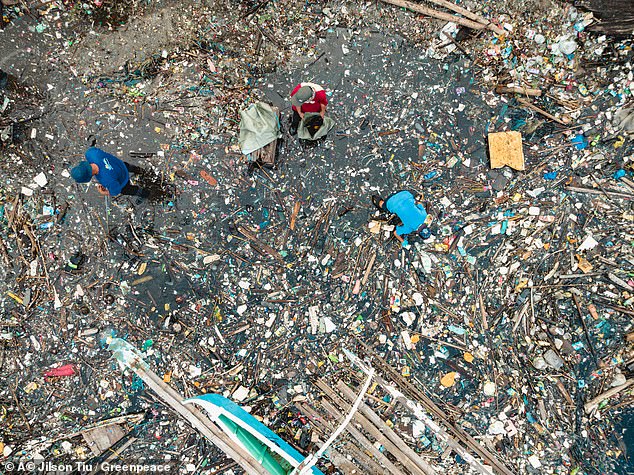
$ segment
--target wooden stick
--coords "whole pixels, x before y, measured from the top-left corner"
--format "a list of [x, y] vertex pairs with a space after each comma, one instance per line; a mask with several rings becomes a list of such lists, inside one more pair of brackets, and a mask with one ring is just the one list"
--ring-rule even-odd
[[376, 253], [374, 253], [371, 257], [369, 262], [367, 266], [363, 277], [361, 283], [364, 287], [366, 284], [368, 279], [375, 261], [376, 257]]
[[615, 387], [605, 392], [594, 398], [590, 401], [584, 405], [584, 409], [587, 414], [591, 413], [602, 401], [611, 397], [628, 388], [634, 384], [634, 379], [630, 379], [624, 384], [620, 386]]
[[32, 434], [32, 429], [29, 423], [29, 421], [24, 412], [16, 393], [14, 389], [10, 386], [9, 387], [12, 395], [17, 407], [20, 414], [25, 424], [28, 431]]
[[[385, 3], [408, 9], [408, 10], [438, 19], [456, 23], [472, 29], [479, 30], [487, 28], [498, 34], [503, 34], [504, 30], [490, 23], [485, 20], [481, 23], [456, 16], [448, 13], [442, 12], [429, 8], [404, 0], [381, 0]], [[441, 4], [439, 2], [445, 3], [443, 0], [429, 0], [433, 3]], [[446, 1], [447, 4], [452, 5], [452, 10], [460, 8]]]
[[620, 178], [620, 180], [626, 184], [628, 188], [634, 192], [634, 182], [633, 182], [626, 177], [625, 176]]
[[529, 101], [525, 99], [521, 98], [517, 98], [517, 101], [521, 104], [539, 113], [545, 117], [550, 119], [562, 125], [567, 126], [570, 122], [566, 122], [560, 119], [538, 107]]
[[298, 200], [294, 205], [290, 223], [290, 229], [294, 231], [297, 217], [301, 207], [301, 204]]
[[583, 312], [579, 303], [577, 296], [572, 292], [572, 297], [575, 305], [577, 309], [579, 318], [581, 322], [584, 332], [587, 341], [591, 352], [596, 361], [597, 356], [592, 343], [590, 337], [587, 326], [583, 317]]
[[[442, 34], [462, 52], [467, 58], [472, 60], [472, 57], [468, 52], [459, 42], [455, 40], [451, 34], [443, 31]], [[419, 153], [419, 158], [422, 156], [422, 155], [423, 154]], [[419, 147], [419, 151], [420, 153], [420, 145]]]
[[631, 199], [634, 198], [634, 194], [619, 193], [621, 192], [606, 191], [590, 188], [579, 187], [571, 186], [567, 186], [564, 188], [568, 191], [571, 191], [584, 193], [595, 194], [604, 194], [609, 196], [627, 199]]
[[557, 386], [559, 390], [565, 398], [568, 403], [572, 406], [576, 405], [575, 404], [567, 390], [566, 390], [564, 385], [560, 378], [555, 378], [555, 381]]
[[107, 450], [111, 453], [101, 463], [97, 464], [93, 470], [88, 475], [95, 475], [101, 472], [100, 466], [107, 464], [120, 457], [126, 449], [132, 445], [138, 439], [135, 437], [131, 437], [121, 446], [113, 450], [112, 447]]
[[537, 97], [541, 96], [542, 92], [540, 89], [529, 88], [523, 87], [513, 86], [509, 86], [497, 85], [494, 91], [498, 94], [503, 94], [507, 93], [518, 94]]
[[285, 264], [284, 260], [280, 254], [274, 249], [270, 246], [257, 239], [253, 233], [243, 226], [238, 226], [237, 228], [239, 232], [245, 236], [248, 240], [255, 243], [265, 251], [272, 257], [279, 261], [283, 265]]

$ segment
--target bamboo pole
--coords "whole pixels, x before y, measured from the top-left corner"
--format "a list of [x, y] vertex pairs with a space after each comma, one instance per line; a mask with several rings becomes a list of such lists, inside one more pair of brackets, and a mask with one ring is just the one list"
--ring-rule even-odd
[[368, 377], [350, 411], [341, 424], [315, 454], [309, 455], [291, 474], [305, 475], [310, 471], [311, 467], [315, 465], [317, 461], [325, 452], [328, 448], [344, 430], [348, 425], [352, 419], [360, 404], [362, 404], [363, 398], [371, 382], [374, 371], [372, 368], [368, 373]]
[[[385, 468], [384, 473], [388, 475], [405, 475], [402, 471], [397, 468], [387, 457], [376, 448], [368, 438], [352, 425], [348, 425], [345, 429], [354, 439], [358, 443], [367, 451], [369, 451]], [[321, 402], [322, 407], [336, 420], [342, 418], [343, 416], [331, 403], [323, 399]]]
[[197, 408], [185, 406], [182, 402], [182, 396], [151, 371], [146, 363], [136, 353], [132, 353], [135, 349], [126, 343], [125, 351], [119, 353], [111, 345], [110, 349], [115, 350], [115, 356], [119, 362], [125, 365], [133, 371], [165, 402], [211, 442], [223, 451], [234, 460], [249, 474], [268, 475], [267, 471], [245, 450], [234, 442], [220, 429], [214, 426], [208, 418]]
[[506, 33], [503, 29], [494, 24], [489, 20], [477, 14], [446, 0], [428, 0], [432, 3], [446, 8], [464, 16], [465, 17], [482, 24], [496, 33], [501, 35]]
[[[361, 414], [368, 418], [383, 434], [403, 452], [407, 454], [412, 461], [422, 470], [428, 475], [432, 475], [437, 473], [434, 467], [431, 466], [413, 451], [410, 447], [406, 445], [398, 435], [389, 427], [382, 420], [370, 407], [365, 404], [362, 404], [359, 409]], [[348, 399], [353, 391], [341, 381], [337, 382], [337, 389]]]
[[[368, 433], [400, 462], [407, 470], [414, 475], [427, 475], [416, 463], [420, 458], [416, 453], [403, 443], [398, 445], [394, 443], [381, 432], [373, 423], [360, 413], [356, 412], [353, 419]], [[350, 404], [340, 396], [322, 380], [318, 380], [316, 384], [321, 390], [345, 411], [349, 410]]]
[[[401, 388], [405, 389], [412, 397], [416, 397], [419, 404], [422, 404], [423, 408], [435, 417], [441, 422], [446, 425], [449, 430], [455, 434], [458, 439], [487, 463], [493, 467], [494, 472], [504, 475], [514, 475], [515, 472], [512, 471], [492, 453], [478, 442], [461, 427], [453, 422], [446, 413], [439, 408], [421, 389], [404, 378], [384, 360], [375, 354], [372, 354], [372, 359], [378, 362], [383, 371]], [[356, 339], [360, 346], [364, 348], [366, 352], [370, 352], [369, 348], [363, 341]], [[390, 387], [385, 380], [380, 381], [376, 379], [379, 384], [385, 384], [384, 389]], [[449, 309], [441, 308], [445, 312], [450, 313]], [[422, 384], [419, 381], [415, 380], [418, 385]], [[352, 354], [352, 356], [358, 360], [358, 358]]]
[[[360, 474], [364, 472], [356, 466], [358, 465], [362, 465], [361, 461], [356, 464], [349, 460], [342, 454], [332, 447], [331, 447], [329, 451], [330, 458], [334, 465], [344, 473], [356, 473], [352, 470], [356, 470]], [[298, 407], [302, 413], [309, 417], [315, 428], [323, 434], [327, 434], [333, 430], [324, 419], [321, 415], [316, 412], [313, 408], [306, 404], [302, 403], [298, 403]], [[353, 442], [342, 440], [342, 443], [338, 446], [342, 449], [346, 449], [353, 446]], [[362, 456], [364, 464], [369, 459], [367, 455]], [[323, 444], [323, 440], [319, 438], [316, 443]], [[353, 451], [347, 450], [350, 454]]]
[[472, 19], [467, 19], [419, 5], [405, 0], [382, 0], [383, 2], [405, 8], [411, 11], [435, 18], [456, 23], [472, 29], [483, 29], [487, 28], [497, 34], [501, 35], [505, 33], [503, 29], [495, 25], [484, 18], [452, 3], [445, 0], [430, 0], [430, 2], [444, 7], [461, 14]]
[[592, 412], [602, 401], [611, 397], [628, 388], [634, 384], [634, 379], [630, 379], [624, 384], [620, 386], [615, 387], [601, 394], [590, 401], [584, 405], [585, 412], [588, 414]]
[[375, 252], [371, 257], [369, 263], [367, 264], [365, 272], [360, 285], [365, 286], [366, 284], [374, 264], [377, 255]]

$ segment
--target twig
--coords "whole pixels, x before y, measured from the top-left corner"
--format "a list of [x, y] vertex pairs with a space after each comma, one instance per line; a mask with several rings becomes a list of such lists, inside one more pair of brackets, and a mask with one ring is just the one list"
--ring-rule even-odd
[[577, 309], [579, 317], [581, 321], [584, 331], [585, 336], [589, 346], [591, 353], [596, 361], [597, 356], [592, 343], [590, 337], [586, 324], [583, 317], [583, 313], [576, 295], [572, 293], [573, 300]]

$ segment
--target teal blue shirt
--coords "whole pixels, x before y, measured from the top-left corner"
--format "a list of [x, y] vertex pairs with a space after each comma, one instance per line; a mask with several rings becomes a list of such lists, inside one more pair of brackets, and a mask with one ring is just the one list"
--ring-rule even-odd
[[427, 213], [422, 204], [417, 204], [414, 197], [410, 191], [401, 191], [387, 199], [386, 204], [388, 211], [395, 214], [399, 217], [403, 224], [396, 227], [396, 233], [400, 236], [404, 236], [417, 231], [427, 218]]
[[115, 156], [95, 147], [91, 147], [86, 151], [85, 156], [87, 161], [92, 164], [96, 164], [100, 170], [95, 176], [96, 180], [108, 190], [109, 194], [113, 197], [119, 195], [129, 181], [129, 172], [124, 162]]

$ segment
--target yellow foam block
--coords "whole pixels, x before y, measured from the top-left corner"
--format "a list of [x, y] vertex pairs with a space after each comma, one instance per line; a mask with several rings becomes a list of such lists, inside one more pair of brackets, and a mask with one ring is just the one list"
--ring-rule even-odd
[[492, 169], [501, 168], [507, 165], [516, 170], [525, 170], [521, 133], [516, 131], [504, 132], [490, 133], [488, 136], [490, 159], [490, 164]]

